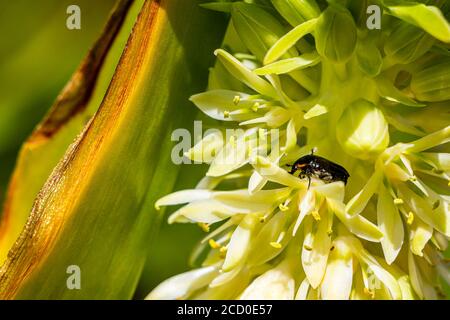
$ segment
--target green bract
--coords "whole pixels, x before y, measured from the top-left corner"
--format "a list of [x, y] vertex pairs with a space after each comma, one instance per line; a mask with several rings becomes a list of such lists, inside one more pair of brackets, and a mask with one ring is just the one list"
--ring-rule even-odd
[[386, 55], [396, 63], [405, 64], [411, 63], [419, 58], [428, 51], [429, 51], [435, 42], [435, 39], [427, 33], [419, 28], [406, 23], [400, 23], [397, 28], [393, 29], [386, 43], [384, 48]]
[[[279, 21], [266, 11], [256, 6], [240, 2], [237, 2], [233, 4], [231, 13], [233, 25], [240, 36], [242, 41], [247, 47], [251, 53], [261, 60], [267, 51], [286, 31]], [[291, 49], [291, 55], [296, 55], [297, 51], [295, 49]]]
[[271, 0], [272, 4], [283, 17], [288, 22], [294, 27], [308, 20], [315, 18], [320, 14], [320, 10], [315, 0]]
[[323, 56], [335, 62], [346, 62], [353, 53], [356, 46], [357, 32], [355, 23], [349, 11], [345, 8], [336, 5], [328, 7], [321, 15], [318, 20], [315, 33], [317, 51]]
[[411, 89], [415, 96], [418, 100], [431, 102], [449, 100], [450, 98], [450, 60], [447, 59], [437, 64], [435, 64], [418, 72], [412, 76], [411, 85]]

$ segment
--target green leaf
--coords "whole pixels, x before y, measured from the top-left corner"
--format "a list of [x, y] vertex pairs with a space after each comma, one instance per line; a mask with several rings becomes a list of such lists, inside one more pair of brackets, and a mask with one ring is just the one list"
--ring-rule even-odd
[[438, 40], [449, 43], [450, 41], [450, 26], [443, 14], [436, 6], [428, 6], [422, 3], [401, 1], [386, 0], [383, 4], [387, 7], [387, 12], [392, 15], [407, 22], [420, 27]]
[[232, 3], [230, 2], [212, 2], [210, 3], [200, 4], [200, 7], [211, 10], [215, 11], [228, 13], [231, 12], [232, 8]]
[[283, 17], [294, 27], [308, 20], [318, 17], [320, 13], [320, 9], [315, 0], [271, 0], [272, 4]]
[[336, 63], [342, 63], [347, 61], [352, 55], [356, 47], [357, 39], [357, 30], [354, 19], [349, 11], [344, 7], [337, 5], [332, 5], [325, 10], [318, 19], [315, 31], [316, 48], [320, 55]]
[[359, 41], [356, 48], [356, 55], [359, 67], [366, 74], [370, 77], [375, 77], [380, 73], [383, 63], [383, 59], [379, 49], [377, 47], [373, 41], [375, 39], [368, 39], [365, 41]]
[[404, 94], [404, 93], [395, 87], [393, 83], [392, 83], [386, 78], [381, 75], [376, 78], [376, 82], [379, 95], [384, 98], [388, 100], [412, 107], [425, 107], [426, 105], [418, 102]]
[[317, 23], [317, 19], [313, 19], [308, 21], [307, 21], [296, 27], [289, 32], [278, 40], [268, 51], [264, 58], [264, 64], [267, 64], [271, 63], [279, 58], [292, 48], [302, 38], [309, 33], [313, 31]]
[[433, 102], [450, 100], [450, 61], [449, 59], [436, 63], [432, 66], [419, 71], [412, 76], [410, 87], [416, 98], [422, 101]]
[[392, 30], [387, 39], [384, 48], [387, 58], [393, 62], [403, 64], [408, 64], [413, 62], [428, 52], [436, 41], [434, 38], [424, 31], [413, 25], [406, 23], [400, 22], [397, 27]]
[[283, 74], [288, 73], [294, 70], [301, 69], [317, 65], [321, 59], [317, 52], [311, 53], [306, 53], [298, 57], [290, 58], [282, 60], [272, 63], [260, 68], [253, 70], [257, 75], [278, 74]]
[[328, 109], [327, 107], [320, 104], [317, 104], [311, 108], [304, 116], [304, 119], [310, 119], [324, 114], [328, 113]]
[[276, 98], [277, 96], [275, 90], [267, 81], [255, 74], [244, 66], [241, 62], [224, 50], [219, 49], [215, 51], [215, 54], [229, 72], [235, 77], [245, 83], [249, 87], [263, 95]]
[[86, 119], [90, 119], [97, 110], [106, 92], [140, 8], [137, 4], [130, 10], [130, 1], [121, 1], [115, 8], [100, 37], [95, 43], [45, 117], [28, 139], [22, 146], [11, 180], [0, 226], [0, 264], [5, 261], [7, 253], [19, 235], [26, 222], [36, 196], [55, 166], [62, 157], [66, 149], [75, 139], [85, 124]]
[[[285, 28], [272, 14], [258, 6], [241, 2], [235, 2], [232, 7], [232, 21], [240, 38], [251, 53], [255, 55], [258, 60], [262, 60], [267, 51], [285, 32]], [[295, 56], [298, 53], [294, 47], [290, 53]]]
[[[177, 171], [171, 166], [170, 151], [173, 146], [170, 140], [172, 130], [189, 120], [188, 114], [180, 115], [179, 107], [188, 100], [192, 90], [199, 90], [206, 85], [209, 52], [219, 44], [224, 25], [201, 9], [196, 1], [179, 0], [175, 1], [145, 1], [137, 21], [108, 91], [98, 112], [65, 155], [43, 187], [34, 206], [26, 227], [10, 253], [0, 276], [0, 298], [35, 299], [131, 299], [145, 261], [149, 239], [160, 217], [153, 208], [154, 201], [172, 187]], [[81, 271], [81, 290], [69, 290], [66, 286], [69, 265], [78, 265]], [[194, 35], [209, 30], [202, 37], [192, 38], [185, 31], [187, 27]], [[199, 52], [199, 46], [207, 48]]]

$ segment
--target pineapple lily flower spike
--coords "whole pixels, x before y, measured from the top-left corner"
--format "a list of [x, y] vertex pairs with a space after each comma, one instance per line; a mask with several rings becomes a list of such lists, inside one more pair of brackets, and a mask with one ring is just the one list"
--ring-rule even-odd
[[[209, 233], [193, 252], [192, 261], [195, 269], [164, 281], [148, 295], [148, 299], [435, 299], [443, 297], [442, 288], [450, 279], [444, 256], [450, 234], [450, 89], [450, 27], [446, 17], [450, 16], [450, 4], [445, 1], [369, 1], [262, 0], [258, 1], [223, 1], [204, 4], [206, 8], [230, 13], [231, 20], [223, 48], [216, 50], [217, 64], [211, 69], [208, 91], [192, 96], [191, 101], [220, 129], [207, 135], [184, 155], [189, 158], [209, 164], [209, 170], [195, 189], [174, 192], [157, 201], [156, 207], [185, 204], [170, 216], [169, 222], [196, 223]], [[325, 159], [340, 164], [351, 176], [348, 181], [328, 180], [312, 175], [310, 188], [307, 179], [289, 174], [290, 166], [314, 148]], [[379, 7], [381, 28], [368, 28], [368, 6]], [[224, 139], [222, 132], [228, 129], [239, 129], [232, 137]]]

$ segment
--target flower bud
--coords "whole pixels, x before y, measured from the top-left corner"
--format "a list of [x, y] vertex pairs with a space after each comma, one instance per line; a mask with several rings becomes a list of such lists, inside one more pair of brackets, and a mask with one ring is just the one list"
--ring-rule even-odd
[[447, 59], [439, 63], [433, 65], [422, 70], [415, 74], [413, 74], [410, 87], [415, 96], [418, 100], [432, 102], [444, 101], [450, 99], [450, 60]]
[[[279, 21], [268, 12], [257, 6], [248, 4], [241, 2], [237, 2], [233, 4], [231, 13], [233, 24], [242, 41], [250, 51], [258, 59], [262, 61], [269, 48], [273, 46], [286, 32], [286, 31]], [[292, 55], [297, 55], [297, 51], [293, 48], [288, 52]]]
[[402, 22], [393, 30], [386, 41], [384, 48], [385, 53], [394, 63], [407, 64], [416, 60], [424, 54], [433, 46], [435, 39], [430, 35], [421, 29], [410, 24], [404, 23]]
[[346, 62], [351, 56], [355, 50], [357, 39], [357, 29], [353, 18], [349, 11], [344, 7], [336, 5], [330, 5], [322, 14], [319, 18], [316, 27], [315, 35], [316, 41], [316, 46], [318, 53], [334, 62]]
[[296, 26], [308, 20], [318, 17], [320, 13], [320, 10], [315, 0], [271, 0], [272, 4], [288, 23], [295, 27]]
[[369, 159], [374, 157], [383, 151], [389, 145], [389, 137], [388, 124], [382, 112], [371, 102], [364, 100], [357, 100], [346, 109], [339, 120], [336, 128], [337, 140], [346, 153], [361, 159]]

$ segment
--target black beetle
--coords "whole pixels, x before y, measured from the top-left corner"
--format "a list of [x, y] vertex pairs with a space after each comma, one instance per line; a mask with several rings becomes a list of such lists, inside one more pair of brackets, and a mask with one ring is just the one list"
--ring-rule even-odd
[[292, 165], [287, 165], [292, 168], [289, 173], [294, 174], [298, 171], [300, 171], [299, 178], [308, 178], [309, 182], [308, 187], [309, 188], [311, 181], [311, 177], [315, 177], [325, 182], [329, 183], [339, 181], [341, 181], [347, 184], [347, 181], [350, 176], [345, 168], [329, 160], [319, 156], [314, 155], [314, 151], [309, 155], [307, 155], [300, 158]]

